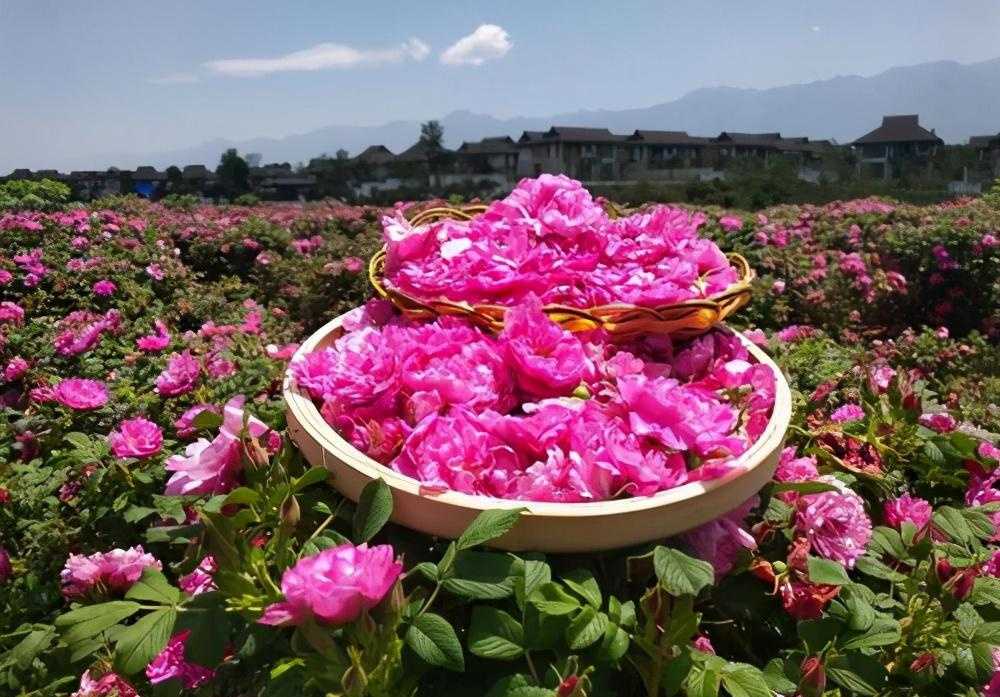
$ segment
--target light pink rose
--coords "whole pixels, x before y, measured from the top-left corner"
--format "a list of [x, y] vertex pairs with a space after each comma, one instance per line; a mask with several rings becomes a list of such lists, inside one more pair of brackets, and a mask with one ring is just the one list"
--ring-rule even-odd
[[116, 549], [103, 553], [96, 553], [89, 556], [70, 554], [60, 575], [63, 595], [67, 598], [81, 598], [92, 593], [121, 595], [139, 580], [146, 568], [162, 569], [161, 563], [150, 554], [144, 552], [142, 546], [136, 546], [127, 550]]

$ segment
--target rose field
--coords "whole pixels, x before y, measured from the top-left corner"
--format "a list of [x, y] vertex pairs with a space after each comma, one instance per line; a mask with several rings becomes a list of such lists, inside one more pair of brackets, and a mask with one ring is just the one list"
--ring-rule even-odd
[[[526, 181], [474, 218], [411, 224], [413, 216], [448, 202], [413, 202], [386, 209], [325, 202], [245, 206], [165, 205], [128, 197], [0, 212], [0, 695], [100, 697], [364, 695], [548, 696], [1000, 695], [1000, 195], [920, 207], [877, 198], [746, 211], [648, 205], [626, 210], [590, 196], [576, 181], [544, 176]], [[504, 551], [494, 544], [528, 518], [518, 506], [619, 504], [736, 476], [778, 412], [779, 386], [791, 387], [791, 419], [772, 480], [737, 509], [675, 536], [610, 551], [567, 554]], [[414, 480], [421, 496], [466, 495], [504, 504], [478, 515], [457, 539], [431, 537], [391, 521], [401, 502], [387, 482], [376, 477], [355, 502], [338, 494], [336, 475], [307, 461], [286, 421], [285, 386], [293, 385], [352, 452], [393, 477]], [[580, 320], [595, 308], [630, 308], [643, 317], [672, 304], [710, 300], [741, 283], [740, 256], [754, 272], [749, 303], [732, 311], [721, 328], [677, 333]], [[300, 343], [341, 315], [343, 334], [319, 350], [299, 352]], [[376, 291], [438, 307], [441, 317], [402, 314]], [[385, 247], [380, 289], [373, 288], [368, 261]], [[496, 325], [469, 313], [487, 307]]]

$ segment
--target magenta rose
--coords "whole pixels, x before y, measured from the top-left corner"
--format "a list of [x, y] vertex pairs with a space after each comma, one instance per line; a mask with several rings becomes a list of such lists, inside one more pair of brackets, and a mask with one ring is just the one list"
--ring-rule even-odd
[[164, 370], [155, 380], [157, 393], [165, 397], [171, 397], [184, 394], [194, 389], [200, 374], [200, 364], [186, 349], [183, 353], [171, 355]]
[[147, 458], [159, 452], [163, 443], [163, 433], [157, 424], [144, 418], [139, 417], [133, 419], [125, 420], [120, 423], [118, 429], [109, 433], [109, 442], [112, 452], [119, 458]]
[[79, 411], [96, 409], [105, 405], [108, 400], [108, 392], [104, 383], [96, 380], [77, 378], [69, 378], [59, 382], [54, 391], [54, 399], [66, 407]]
[[365, 543], [356, 547], [348, 542], [300, 560], [284, 572], [281, 585], [285, 600], [269, 605], [258, 621], [263, 624], [284, 626], [301, 624], [311, 618], [322, 624], [341, 625], [354, 621], [365, 611], [372, 609], [388, 594], [402, 571], [402, 564], [396, 561], [393, 548], [387, 544], [369, 548]]
[[580, 340], [550, 320], [542, 311], [542, 306], [536, 297], [531, 296], [521, 304], [508, 310], [506, 314], [506, 325], [500, 337], [508, 364], [512, 368], [518, 388], [529, 398], [538, 399], [567, 395], [579, 385], [587, 368], [587, 358]]
[[145, 672], [151, 684], [155, 685], [174, 679], [178, 680], [185, 690], [194, 690], [212, 680], [215, 675], [215, 671], [187, 660], [185, 656], [186, 643], [191, 634], [191, 630], [186, 629], [173, 636], [164, 648], [148, 665]]

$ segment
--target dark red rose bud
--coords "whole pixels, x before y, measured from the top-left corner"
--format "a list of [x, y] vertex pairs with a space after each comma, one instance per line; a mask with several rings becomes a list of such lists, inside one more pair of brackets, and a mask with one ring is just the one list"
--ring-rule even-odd
[[821, 697], [825, 690], [827, 680], [824, 667], [819, 657], [815, 656], [809, 656], [801, 664], [802, 675], [798, 687], [799, 692], [802, 697]]

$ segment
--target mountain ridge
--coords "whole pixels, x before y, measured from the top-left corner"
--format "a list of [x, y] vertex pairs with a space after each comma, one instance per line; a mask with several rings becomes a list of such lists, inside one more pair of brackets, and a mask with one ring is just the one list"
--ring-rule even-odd
[[[439, 119], [444, 127], [446, 146], [455, 147], [463, 141], [508, 134], [516, 139], [523, 130], [542, 130], [554, 125], [605, 127], [619, 134], [638, 129], [686, 130], [694, 135], [713, 136], [724, 130], [755, 132], [779, 131], [784, 135], [849, 142], [876, 127], [885, 114], [919, 113], [922, 125], [935, 130], [947, 142], [963, 142], [973, 135], [1000, 132], [1000, 58], [969, 64], [946, 60], [889, 68], [873, 76], [845, 75], [810, 82], [764, 88], [701, 87], [672, 100], [628, 109], [584, 109], [541, 117], [521, 116], [500, 118], [466, 109], [454, 110]], [[397, 153], [412, 144], [419, 135], [419, 121], [399, 119], [374, 126], [332, 125], [279, 138], [265, 137], [240, 140], [213, 138], [192, 147], [156, 152], [93, 156], [86, 168], [114, 166], [131, 168], [145, 163], [160, 167], [193, 163], [214, 164], [223, 150], [233, 146], [243, 153], [260, 152], [265, 162], [280, 161], [300, 162], [344, 148], [354, 155], [369, 145], [382, 144]]]

